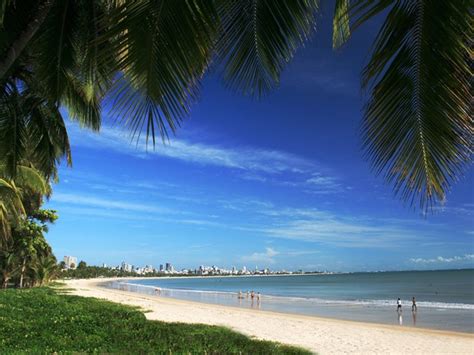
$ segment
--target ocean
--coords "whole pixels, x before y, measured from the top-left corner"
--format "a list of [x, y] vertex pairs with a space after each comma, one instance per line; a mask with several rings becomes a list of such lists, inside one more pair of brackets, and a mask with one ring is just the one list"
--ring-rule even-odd
[[[474, 333], [474, 269], [464, 270], [386, 272], [334, 274], [322, 275], [298, 275], [211, 277], [132, 279], [107, 283], [107, 287], [117, 288], [149, 294], [158, 297], [170, 297], [179, 299], [264, 310], [350, 320], [421, 327]], [[247, 291], [259, 292], [261, 296], [260, 301], [246, 296]], [[412, 297], [416, 297], [417, 305], [417, 312], [411, 312]], [[402, 312], [396, 312], [397, 297], [402, 299]], [[243, 293], [243, 299], [237, 298], [239, 291]]]

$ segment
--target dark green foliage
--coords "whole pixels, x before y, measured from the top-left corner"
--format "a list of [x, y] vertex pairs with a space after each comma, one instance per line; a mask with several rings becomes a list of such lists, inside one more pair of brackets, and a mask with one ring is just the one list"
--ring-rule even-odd
[[[34, 158], [34, 166], [48, 177], [52, 175], [59, 159], [66, 157], [70, 164], [70, 150], [64, 123], [58, 107], [66, 107], [71, 117], [85, 126], [98, 130], [101, 123], [101, 109], [103, 102], [117, 118], [138, 138], [142, 132], [154, 140], [158, 134], [165, 140], [169, 131], [174, 132], [190, 111], [190, 105], [198, 98], [200, 81], [211, 66], [217, 64], [228, 86], [244, 94], [258, 97], [278, 86], [282, 71], [315, 26], [315, 16], [319, 9], [319, 0], [122, 0], [61, 0], [4, 1], [0, 5], [0, 158], [12, 176], [24, 157]], [[337, 0], [335, 4], [333, 41], [336, 48], [348, 40], [353, 30], [379, 14], [386, 16], [373, 45], [371, 55], [362, 76], [363, 85], [370, 94], [365, 110], [363, 125], [363, 146], [376, 172], [383, 174], [401, 198], [424, 209], [444, 201], [448, 190], [471, 164], [473, 127], [472, 112], [472, 0]]]
[[[22, 173], [17, 175], [16, 179], [19, 183], [23, 178], [22, 189], [17, 193], [21, 196], [22, 218], [12, 219], [8, 212], [5, 216], [0, 216], [0, 221], [6, 222], [5, 227], [8, 233], [0, 232], [0, 287], [6, 288], [10, 286], [16, 286], [21, 287], [43, 285], [54, 279], [59, 271], [56, 260], [49, 245], [46, 240], [44, 235], [48, 230], [48, 223], [53, 223], [57, 218], [56, 211], [41, 209], [42, 195], [47, 188], [43, 179], [38, 179], [34, 170], [22, 166]], [[4, 201], [0, 200], [0, 205]], [[30, 188], [34, 188], [35, 192]]]
[[217, 1], [223, 31], [220, 35], [217, 45], [217, 52], [223, 64], [224, 78], [230, 87], [244, 94], [258, 97], [279, 85], [281, 72], [293, 56], [296, 50], [307, 38], [315, 26], [315, 15], [319, 7], [319, 0], [293, 1], [239, 0]]
[[339, 46], [349, 38], [350, 32], [348, 25], [349, 17], [352, 30], [381, 13], [387, 14], [373, 45], [371, 55], [362, 75], [362, 86], [371, 94], [364, 110], [363, 131], [363, 143], [366, 155], [372, 162], [375, 172], [382, 174], [402, 199], [425, 210], [437, 203], [443, 202], [451, 185], [459, 179], [471, 164], [474, 127], [472, 117], [472, 43], [473, 31], [472, 10], [473, 2], [469, 0], [443, 1], [430, 0], [338, 0], [334, 28], [334, 45]]
[[[81, 266], [80, 262], [76, 269], [71, 269], [63, 270], [59, 275], [60, 278], [84, 279], [102, 277], [108, 277], [106, 278], [115, 277], [135, 277], [139, 276], [135, 273], [131, 272], [103, 267], [95, 266]], [[149, 273], [145, 275], [148, 277], [157, 277], [164, 275], [161, 273]], [[66, 268], [63, 265], [62, 269]]]
[[245, 336], [221, 327], [158, 322], [146, 320], [144, 314], [133, 308], [100, 300], [60, 294], [49, 288], [36, 288], [25, 290], [6, 290], [0, 292], [0, 348], [2, 352], [18, 352], [47, 353], [61, 352], [159, 354], [164, 353], [181, 354], [185, 353], [230, 354], [310, 354], [300, 349], [271, 342], [252, 340]]

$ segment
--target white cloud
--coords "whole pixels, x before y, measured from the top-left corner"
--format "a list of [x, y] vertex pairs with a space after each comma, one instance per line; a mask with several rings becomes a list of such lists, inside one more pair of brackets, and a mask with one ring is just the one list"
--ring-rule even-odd
[[102, 198], [98, 198], [89, 196], [84, 196], [77, 194], [59, 193], [55, 193], [52, 200], [56, 202], [61, 202], [71, 204], [92, 206], [95, 207], [101, 207], [107, 209], [118, 209], [131, 211], [148, 212], [167, 212], [170, 210], [166, 208], [162, 208], [145, 204], [133, 203], [126, 202], [122, 201], [112, 200]]
[[399, 246], [403, 243], [417, 241], [422, 235], [414, 231], [401, 226], [401, 222], [396, 223], [383, 219], [374, 219], [362, 216], [346, 216], [336, 215], [332, 212], [310, 208], [288, 208], [280, 209], [274, 208], [260, 211], [261, 213], [274, 218], [274, 222], [265, 224], [262, 228], [262, 233], [276, 238], [314, 242], [330, 245], [355, 248], [382, 248]]
[[242, 261], [248, 263], [259, 263], [267, 265], [272, 264], [276, 263], [274, 257], [280, 254], [280, 253], [273, 249], [274, 248], [267, 247], [264, 252], [256, 252], [248, 256], [244, 256], [242, 257]]
[[464, 204], [459, 205], [461, 206], [436, 206], [432, 209], [435, 211], [438, 211], [442, 213], [447, 213], [456, 215], [461, 216], [465, 216], [469, 218], [471, 218], [474, 214], [474, 204], [466, 203]]
[[[84, 215], [124, 220], [142, 220], [191, 225], [201, 228], [222, 228], [235, 230], [261, 237], [268, 237], [309, 242], [342, 247], [359, 248], [382, 248], [402, 246], [404, 244], [419, 241], [421, 236], [425, 242], [431, 241], [426, 233], [420, 235], [419, 231], [407, 229], [406, 225], [399, 221], [372, 219], [362, 216], [354, 216], [350, 217], [338, 215], [328, 211], [311, 208], [301, 208], [279, 207], [269, 202], [255, 199], [217, 200], [216, 208], [220, 209], [224, 208], [236, 211], [233, 215], [224, 219], [210, 211], [205, 214], [195, 213], [191, 210], [166, 208], [147, 201], [136, 202], [83, 195], [75, 193], [56, 193], [50, 202], [66, 204], [60, 208], [73, 211], [73, 215]], [[246, 257], [250, 260], [264, 259], [269, 262], [276, 254], [271, 255], [271, 248], [264, 253], [255, 253]], [[291, 252], [284, 255], [292, 256]], [[245, 217], [239, 218], [240, 213]]]
[[340, 186], [339, 182], [338, 184], [335, 178], [330, 176], [325, 176], [320, 173], [314, 173], [311, 178], [307, 179], [306, 182], [307, 184], [312, 185], [319, 187], [322, 187], [339, 188]]
[[200, 143], [194, 143], [181, 139], [172, 139], [168, 145], [157, 144], [156, 148], [146, 146], [145, 139], [140, 139], [137, 144], [131, 144], [126, 132], [117, 129], [104, 126], [99, 134], [80, 129], [75, 125], [71, 124], [68, 128], [73, 144], [82, 146], [95, 147], [99, 144], [120, 152], [143, 158], [155, 155], [206, 165], [210, 165], [242, 170], [250, 172], [261, 172], [269, 174], [276, 174], [284, 172], [297, 173], [309, 173], [317, 169], [317, 164], [310, 160], [290, 153], [274, 150], [268, 150], [252, 147], [230, 148]]
[[444, 257], [440, 256], [433, 258], [429, 259], [421, 258], [412, 258], [411, 257], [410, 262], [419, 264], [423, 264], [444, 263], [448, 263], [461, 262], [474, 261], [474, 254], [467, 254], [462, 256]]
[[201, 165], [222, 167], [240, 171], [237, 175], [240, 179], [264, 183], [297, 188], [307, 193], [314, 194], [332, 194], [346, 191], [336, 177], [330, 176], [328, 170], [312, 160], [287, 152], [250, 147], [226, 147], [189, 141], [184, 139], [171, 139], [168, 144], [158, 143], [154, 149], [152, 145], [147, 147], [144, 137], [134, 144], [130, 140], [128, 133], [116, 128], [104, 126], [98, 134], [80, 128], [74, 124], [69, 124], [68, 129], [72, 144], [93, 148], [102, 147], [143, 159], [147, 159], [156, 156], [179, 160]]
[[276, 263], [275, 257], [298, 257], [306, 255], [311, 255], [319, 253], [319, 250], [294, 250], [278, 251], [271, 247], [267, 247], [264, 252], [255, 252], [250, 255], [241, 257], [242, 262], [249, 263], [256, 263], [264, 266]]

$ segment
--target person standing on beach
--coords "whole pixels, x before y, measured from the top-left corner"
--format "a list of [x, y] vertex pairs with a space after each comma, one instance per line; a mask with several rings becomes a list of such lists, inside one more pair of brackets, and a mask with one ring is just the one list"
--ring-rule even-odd
[[412, 312], [416, 312], [417, 310], [416, 300], [414, 296], [412, 298]]
[[260, 296], [261, 298], [260, 292], [258, 292], [256, 298], [257, 296], [257, 302], [260, 302]]
[[401, 300], [402, 299], [398, 298], [397, 303], [397, 312], [400, 313], [402, 312], [402, 307]]

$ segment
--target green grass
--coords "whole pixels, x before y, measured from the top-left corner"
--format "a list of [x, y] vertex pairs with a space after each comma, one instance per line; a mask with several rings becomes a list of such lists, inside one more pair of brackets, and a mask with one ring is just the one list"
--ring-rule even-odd
[[110, 353], [165, 353], [181, 354], [185, 353], [232, 354], [309, 354], [305, 350], [276, 343], [251, 339], [243, 335], [222, 327], [173, 323], [146, 320], [144, 314], [135, 308], [105, 301], [62, 294], [52, 288], [36, 288], [32, 289], [0, 291], [0, 353], [26, 352], [41, 353], [65, 352]]

